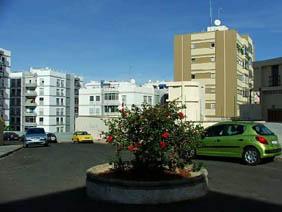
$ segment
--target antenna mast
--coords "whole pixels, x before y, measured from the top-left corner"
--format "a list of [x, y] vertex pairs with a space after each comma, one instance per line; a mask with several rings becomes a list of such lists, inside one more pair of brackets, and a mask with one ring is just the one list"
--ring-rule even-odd
[[213, 24], [213, 19], [212, 14], [213, 16], [212, 11], [213, 13], [212, 8], [212, 0], [209, 0], [210, 14], [210, 26], [214, 25]]

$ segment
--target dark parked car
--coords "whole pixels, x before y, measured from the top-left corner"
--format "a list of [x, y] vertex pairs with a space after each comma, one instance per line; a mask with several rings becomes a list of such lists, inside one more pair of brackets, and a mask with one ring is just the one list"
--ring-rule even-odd
[[48, 146], [49, 142], [48, 142], [46, 133], [45, 132], [44, 128], [31, 128], [27, 130], [24, 136], [24, 140], [23, 143], [24, 147], [29, 147], [31, 145], [41, 145]]
[[16, 141], [20, 140], [20, 136], [16, 133], [12, 132], [4, 132], [3, 137], [5, 142], [6, 141]]
[[55, 134], [53, 133], [47, 133], [47, 139], [49, 143], [57, 143], [57, 138]]

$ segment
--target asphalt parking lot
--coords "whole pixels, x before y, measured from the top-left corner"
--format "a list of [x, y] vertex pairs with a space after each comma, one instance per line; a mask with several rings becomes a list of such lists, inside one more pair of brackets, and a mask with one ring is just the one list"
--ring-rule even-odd
[[119, 210], [128, 211], [179, 211], [196, 210], [219, 211], [252, 211], [257, 210], [278, 211], [282, 211], [282, 161], [266, 162], [260, 165], [253, 167], [242, 165], [239, 160], [203, 158], [197, 160], [204, 162], [209, 172], [209, 185], [210, 191], [206, 197], [196, 200], [165, 205], [145, 206], [147, 205], [120, 205], [94, 201], [87, 198], [85, 194], [85, 171], [92, 166], [106, 162], [111, 159], [113, 151], [112, 147], [104, 144], [77, 144], [67, 143], [65, 144], [53, 144], [49, 147], [39, 147], [22, 149], [6, 157], [0, 159], [0, 211], [71, 211], [75, 210], [94, 211], [115, 211]]

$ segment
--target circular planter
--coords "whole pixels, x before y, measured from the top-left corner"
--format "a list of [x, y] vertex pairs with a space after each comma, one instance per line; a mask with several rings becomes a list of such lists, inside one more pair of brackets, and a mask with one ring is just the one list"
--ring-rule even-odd
[[99, 176], [99, 174], [104, 173], [113, 167], [108, 164], [103, 164], [101, 165], [95, 166], [87, 170], [86, 188], [88, 196], [93, 199], [126, 204], [154, 204], [175, 202], [198, 198], [206, 195], [208, 191], [207, 170], [203, 168], [198, 172], [192, 172], [190, 177], [180, 179], [164, 181], [132, 181], [110, 178]]

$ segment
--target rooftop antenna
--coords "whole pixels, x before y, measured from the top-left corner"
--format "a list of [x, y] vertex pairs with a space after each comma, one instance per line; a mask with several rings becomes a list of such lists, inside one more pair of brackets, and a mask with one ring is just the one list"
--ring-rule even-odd
[[220, 21], [220, 13], [223, 9], [224, 8], [219, 8], [218, 11], [218, 18]]
[[213, 16], [212, 11], [213, 13], [212, 8], [212, 0], [209, 0], [210, 14], [210, 26], [214, 25], [213, 24], [213, 19], [212, 14]]

